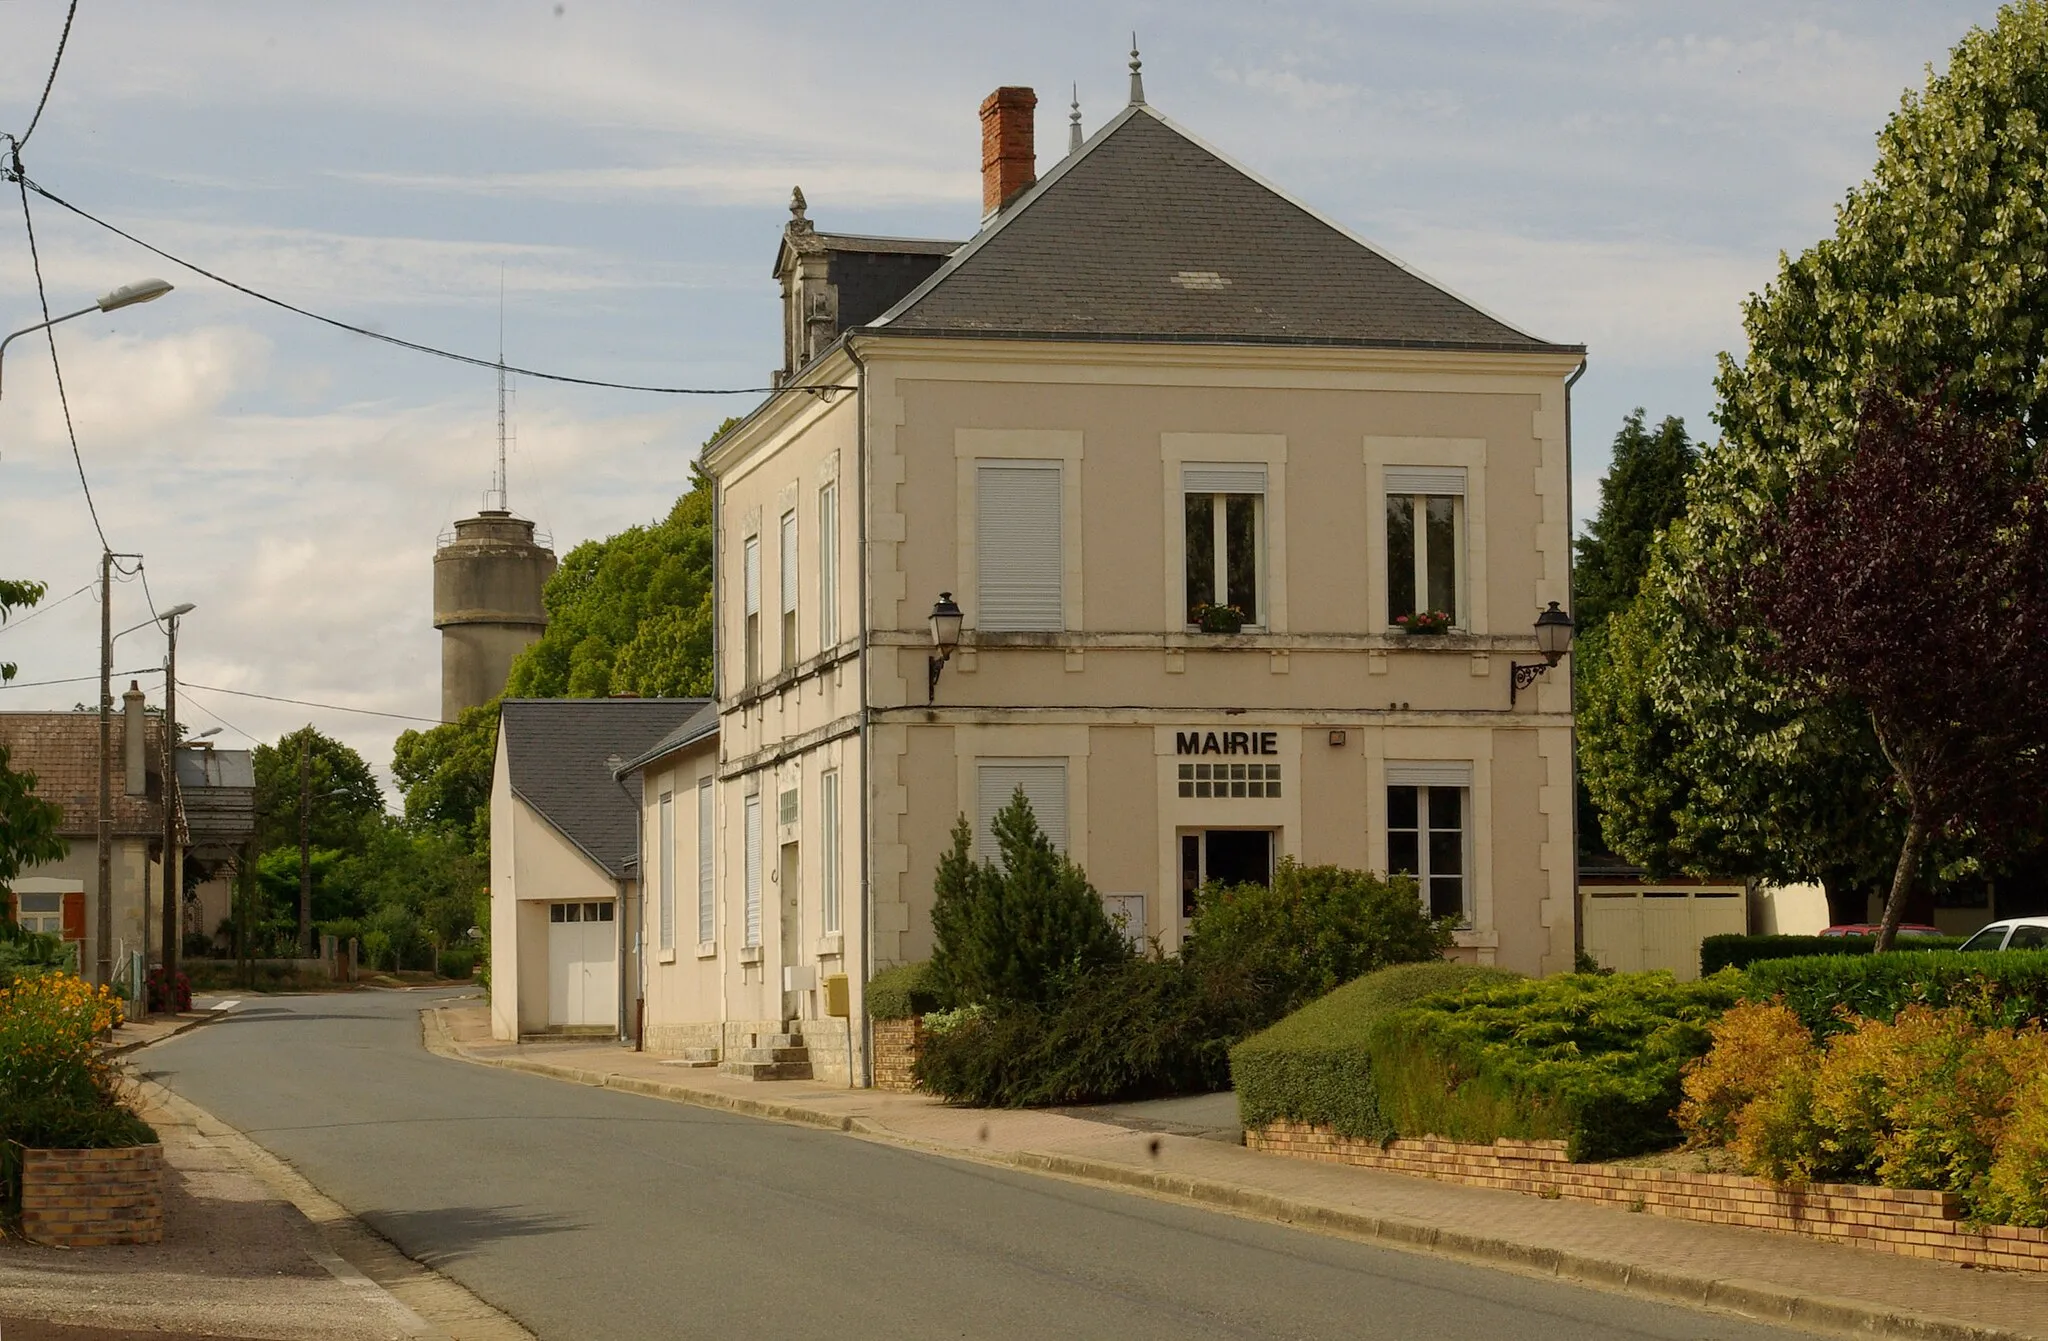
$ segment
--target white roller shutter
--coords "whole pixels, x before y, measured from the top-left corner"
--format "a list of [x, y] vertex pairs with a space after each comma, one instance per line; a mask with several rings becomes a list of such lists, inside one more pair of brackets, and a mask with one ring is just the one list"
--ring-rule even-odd
[[1384, 472], [1386, 493], [1393, 495], [1463, 496], [1467, 490], [1467, 475], [1464, 467], [1436, 467], [1386, 466]]
[[1200, 494], [1263, 494], [1267, 491], [1265, 464], [1190, 464], [1182, 466], [1184, 492]]
[[715, 840], [714, 797], [712, 781], [707, 778], [697, 786], [698, 813], [697, 830], [698, 890], [698, 940], [704, 944], [716, 940], [715, 912]]
[[981, 463], [977, 469], [978, 511], [978, 596], [974, 615], [976, 627], [983, 631], [1057, 631], [1063, 628], [1062, 575], [1062, 476], [1059, 462]]
[[798, 594], [797, 549], [797, 530], [796, 515], [793, 511], [782, 516], [780, 530], [780, 566], [781, 610], [785, 613], [796, 611]]
[[1386, 763], [1387, 782], [1388, 786], [1468, 787], [1472, 785], [1472, 765], [1468, 762], [1426, 761], [1390, 761]]
[[1068, 848], [1068, 818], [1066, 788], [1066, 765], [1063, 761], [983, 763], [978, 765], [976, 844], [979, 858], [994, 860], [999, 855], [992, 834], [993, 819], [1010, 801], [1019, 786], [1030, 803], [1039, 826], [1055, 848], [1063, 852]]
[[762, 945], [762, 883], [763, 841], [761, 796], [753, 795], [745, 798], [744, 807], [745, 883], [744, 930], [743, 944], [749, 948]]
[[760, 610], [760, 553], [758, 537], [750, 537], [743, 544], [743, 583], [744, 614], [758, 614]]

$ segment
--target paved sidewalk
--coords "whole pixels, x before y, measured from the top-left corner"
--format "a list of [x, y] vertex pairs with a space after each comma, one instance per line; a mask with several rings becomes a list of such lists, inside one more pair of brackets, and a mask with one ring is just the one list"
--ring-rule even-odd
[[484, 1006], [428, 1008], [421, 1013], [428, 1048], [459, 1059], [915, 1146], [928, 1151], [1106, 1184], [1308, 1228], [1678, 1302], [1722, 1309], [1817, 1330], [1950, 1341], [2048, 1340], [2048, 1277], [1971, 1270], [1769, 1232], [1701, 1224], [1262, 1154], [1212, 1139], [1120, 1127], [1050, 1112], [953, 1108], [925, 1096], [839, 1088], [803, 1081], [754, 1082], [678, 1065], [608, 1043], [510, 1044], [491, 1041]]
[[139, 1020], [126, 1021], [114, 1031], [105, 1048], [109, 1054], [124, 1054], [161, 1041], [219, 1018], [226, 1012], [196, 1002], [193, 1010], [176, 1014], [154, 1014]]

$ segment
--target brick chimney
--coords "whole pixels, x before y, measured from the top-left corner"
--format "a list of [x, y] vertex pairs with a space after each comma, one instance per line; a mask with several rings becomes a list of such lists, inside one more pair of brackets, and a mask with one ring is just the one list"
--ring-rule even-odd
[[1035, 182], [1034, 114], [1037, 100], [1034, 91], [1027, 87], [1000, 87], [986, 98], [980, 108], [982, 135], [982, 174], [985, 217], [994, 214]]

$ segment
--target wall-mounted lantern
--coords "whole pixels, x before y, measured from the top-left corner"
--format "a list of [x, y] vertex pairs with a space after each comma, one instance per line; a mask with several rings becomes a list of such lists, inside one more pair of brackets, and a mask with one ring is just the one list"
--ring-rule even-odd
[[950, 592], [942, 592], [930, 614], [930, 626], [933, 645], [938, 654], [928, 658], [928, 704], [935, 702], [936, 688], [943, 668], [958, 645], [964, 614], [954, 601]]
[[1511, 677], [1510, 703], [1514, 704], [1520, 690], [1526, 688], [1558, 662], [1571, 647], [1575, 626], [1570, 616], [1561, 609], [1558, 602], [1552, 601], [1537, 617], [1534, 628], [1539, 650], [1545, 659], [1536, 663], [1510, 663]]

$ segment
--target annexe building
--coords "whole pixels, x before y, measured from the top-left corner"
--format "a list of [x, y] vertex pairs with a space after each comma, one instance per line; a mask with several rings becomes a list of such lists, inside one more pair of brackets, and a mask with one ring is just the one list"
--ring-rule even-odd
[[[846, 975], [855, 1022], [872, 971], [929, 954], [932, 873], [957, 815], [969, 816], [985, 849], [990, 817], [1018, 788], [1134, 933], [1177, 947], [1204, 880], [1267, 880], [1282, 859], [1413, 873], [1431, 910], [1458, 919], [1458, 955], [1538, 974], [1570, 969], [1576, 944], [1570, 671], [1538, 674], [1537, 614], [1570, 603], [1568, 395], [1585, 350], [1537, 338], [1447, 292], [1211, 149], [1144, 103], [1134, 74], [1132, 104], [1038, 178], [1029, 89], [1001, 88], [982, 107], [985, 220], [964, 245], [819, 234], [798, 193], [775, 267], [784, 294], [785, 356], [776, 394], [704, 453], [716, 489], [717, 713], [638, 759], [650, 910], [645, 1043], [658, 1050], [744, 1047], [747, 1035], [804, 1033], [817, 1074], [867, 1075], [866, 1039], [827, 1015], [833, 978]], [[1406, 631], [1434, 611], [1447, 629]]]

